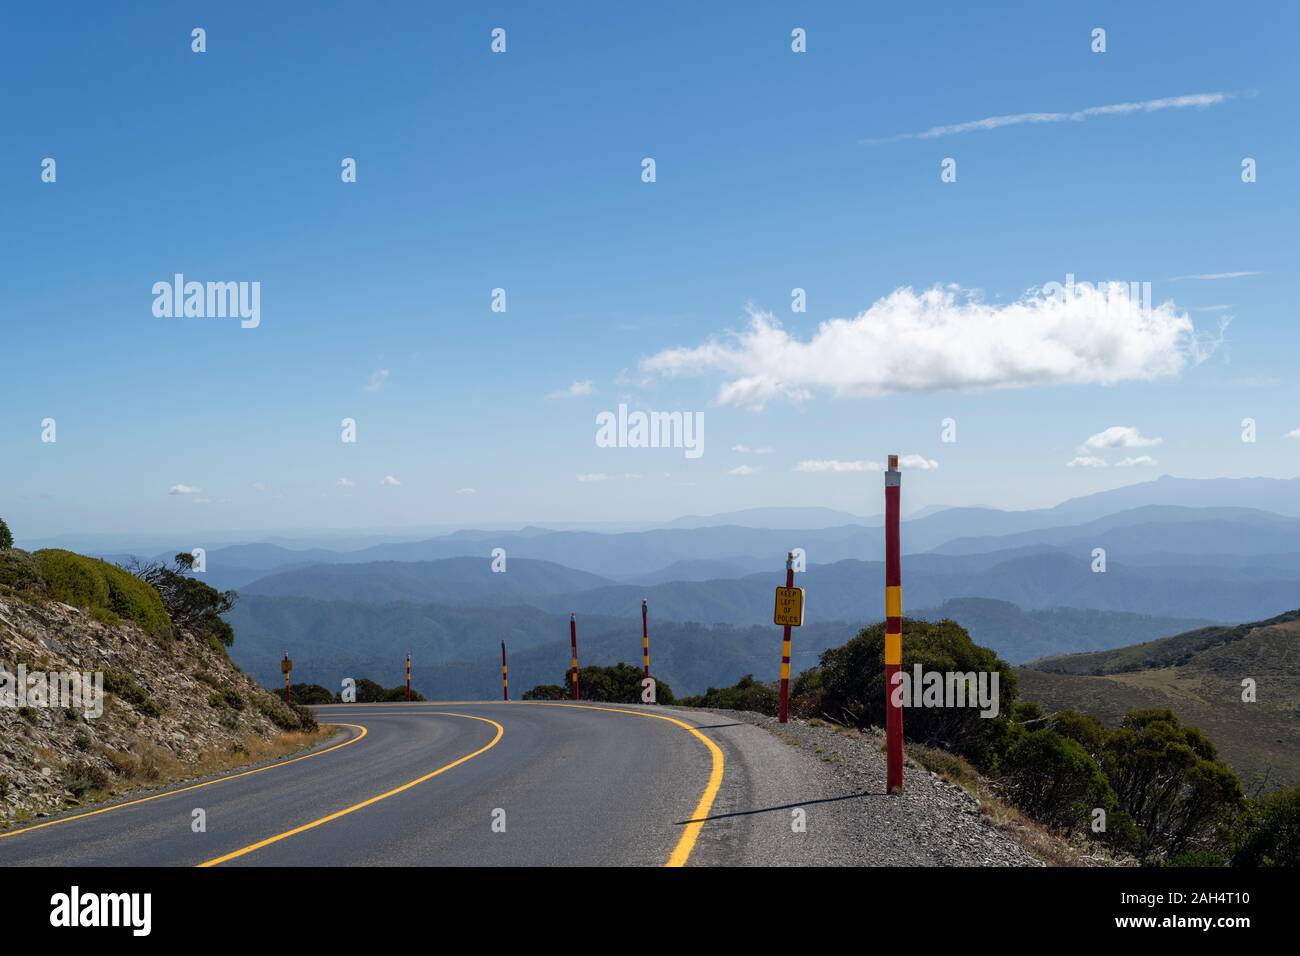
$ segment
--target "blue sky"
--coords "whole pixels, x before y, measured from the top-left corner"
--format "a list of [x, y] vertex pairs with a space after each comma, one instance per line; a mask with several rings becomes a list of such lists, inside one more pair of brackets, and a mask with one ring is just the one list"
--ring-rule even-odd
[[[65, 532], [378, 527], [515, 521], [648, 520], [766, 505], [824, 505], [863, 514], [878, 512], [880, 477], [869, 471], [797, 471], [800, 461], [878, 462], [894, 451], [938, 463], [905, 481], [909, 509], [935, 503], [1032, 507], [1166, 473], [1189, 476], [1300, 475], [1295, 375], [1297, 78], [1295, 5], [1121, 4], [878, 7], [855, 4], [84, 4], [49, 4], [5, 12], [0, 57], [9, 78], [0, 166], [3, 396], [0, 412], [0, 511], [22, 539]], [[956, 286], [935, 347], [954, 362], [981, 350], [968, 296], [997, 311], [1069, 272], [1086, 281], [1150, 281], [1167, 330], [1188, 320], [1213, 353], [1190, 361], [1186, 329], [1168, 344], [1112, 328], [1121, 380], [1102, 385], [1096, 369], [1026, 387], [950, 389], [932, 368], [907, 393], [837, 394], [844, 377], [890, 378], [871, 358], [850, 362], [831, 344], [805, 351], [827, 319], [854, 319], [897, 290]], [[634, 408], [703, 412], [706, 453], [691, 461], [678, 449], [597, 448], [594, 417], [623, 401]], [[153, 316], [151, 286], [180, 272], [195, 280], [261, 282], [261, 324]], [[750, 327], [749, 309], [769, 313], [789, 337], [776, 353], [809, 366], [756, 409], [719, 400], [763, 358], [730, 334]], [[1033, 112], [1061, 112], [1215, 93], [1215, 102], [893, 140], [936, 127]], [[1159, 444], [1087, 451], [1085, 440], [1119, 425]], [[663, 352], [713, 343], [728, 363], [666, 361]], [[895, 339], [878, 360], [910, 362], [914, 343]], [[359, 442], [339, 442], [342, 418], [358, 420]], [[358, 182], [340, 182], [342, 157], [357, 159]], [[190, 52], [193, 27], [207, 29], [207, 53]], [[506, 29], [507, 53], [490, 53], [492, 28]], [[807, 29], [807, 53], [790, 51], [792, 28]], [[1258, 420], [1258, 442], [1239, 440], [1245, 416]], [[807, 289], [807, 312], [791, 313], [792, 288]], [[1258, 182], [1241, 182], [1242, 158], [1257, 160]], [[42, 158], [56, 158], [57, 183], [41, 182]], [[957, 442], [941, 443], [941, 420], [957, 420]], [[1107, 30], [1107, 52], [1090, 51], [1093, 27]], [[957, 182], [939, 181], [945, 157], [957, 159]], [[44, 418], [57, 420], [57, 443], [40, 442]], [[641, 182], [642, 158], [656, 159], [657, 182]], [[1066, 467], [1076, 457], [1101, 457], [1108, 467]], [[506, 289], [507, 312], [489, 310], [496, 287]], [[583, 381], [591, 394], [549, 398]], [[1157, 463], [1115, 467], [1145, 454]]]

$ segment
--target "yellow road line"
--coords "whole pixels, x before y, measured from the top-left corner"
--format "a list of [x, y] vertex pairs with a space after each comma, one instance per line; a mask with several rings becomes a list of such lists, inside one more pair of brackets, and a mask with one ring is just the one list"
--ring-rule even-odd
[[198, 864], [199, 867], [211, 867], [245, 855], [298, 834], [315, 828], [398, 794], [464, 763], [494, 747], [504, 735], [504, 727], [495, 721], [473, 715], [432, 712], [436, 715], [459, 717], [481, 721], [496, 727], [496, 735], [487, 745], [429, 773], [400, 786], [354, 805], [234, 851]]
[[358, 735], [346, 741], [318, 751], [242, 772], [224, 775], [204, 782], [155, 794], [150, 796], [108, 806], [96, 810], [60, 818], [20, 829], [0, 833], [0, 840], [24, 833], [95, 816], [200, 789], [228, 781], [282, 767], [329, 753], [360, 741], [369, 733], [365, 727], [349, 723], [338, 722], [337, 726], [345, 726], [361, 731]]
[[619, 713], [664, 720], [684, 728], [704, 743], [711, 753], [711, 770], [708, 782], [693, 813], [681, 837], [664, 865], [668, 867], [680, 867], [685, 865], [697, 841], [698, 837], [722, 783], [725, 763], [722, 751], [714, 742], [695, 727], [679, 719], [662, 714], [608, 707], [556, 702], [522, 702], [518, 703], [532, 703]]

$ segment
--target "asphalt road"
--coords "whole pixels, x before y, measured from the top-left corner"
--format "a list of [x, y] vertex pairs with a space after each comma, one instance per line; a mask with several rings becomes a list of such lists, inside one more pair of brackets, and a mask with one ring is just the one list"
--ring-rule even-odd
[[[810, 758], [762, 730], [703, 711], [629, 705], [475, 702], [325, 706], [316, 709], [321, 721], [343, 725], [345, 733], [306, 755], [205, 782], [142, 795], [0, 832], [0, 865], [194, 866], [407, 865], [668, 865], [833, 863], [830, 827], [792, 832], [790, 807], [845, 798], [810, 789]], [[205, 830], [193, 827], [196, 809], [204, 810]]]

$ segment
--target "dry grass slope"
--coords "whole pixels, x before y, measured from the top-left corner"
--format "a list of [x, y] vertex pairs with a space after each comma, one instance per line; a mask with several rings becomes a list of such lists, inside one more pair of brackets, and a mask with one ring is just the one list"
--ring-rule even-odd
[[[1266, 621], [1233, 628], [1207, 628], [1155, 642], [1112, 651], [1048, 659], [1018, 669], [1021, 699], [1036, 701], [1051, 710], [1071, 708], [1095, 715], [1113, 727], [1126, 711], [1141, 708], [1169, 708], [1185, 723], [1201, 728], [1217, 746], [1223, 759], [1237, 772], [1248, 794], [1300, 784], [1300, 611]], [[1257, 701], [1244, 703], [1242, 681], [1249, 678], [1255, 681]]]

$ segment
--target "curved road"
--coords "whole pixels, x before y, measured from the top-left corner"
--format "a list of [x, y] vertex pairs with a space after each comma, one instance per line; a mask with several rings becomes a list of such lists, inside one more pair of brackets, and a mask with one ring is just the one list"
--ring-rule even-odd
[[[343, 725], [345, 733], [305, 755], [0, 832], [0, 865], [219, 865], [654, 865], [830, 862], [824, 841], [791, 840], [788, 809], [802, 799], [812, 803], [826, 795], [798, 792], [808, 778], [804, 755], [763, 731], [707, 712], [627, 705], [507, 702], [330, 705], [315, 709], [323, 722]], [[195, 809], [206, 815], [206, 830], [194, 832]]]

